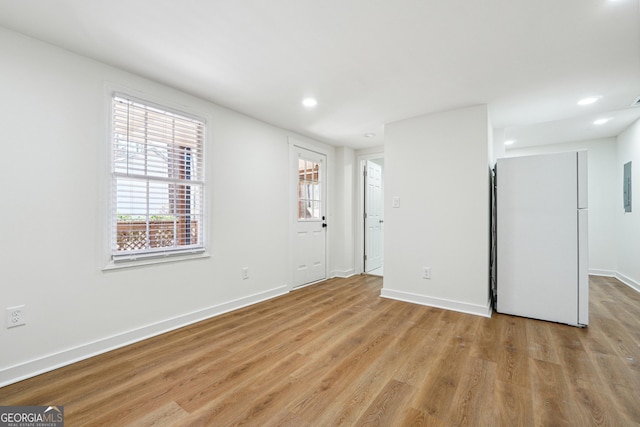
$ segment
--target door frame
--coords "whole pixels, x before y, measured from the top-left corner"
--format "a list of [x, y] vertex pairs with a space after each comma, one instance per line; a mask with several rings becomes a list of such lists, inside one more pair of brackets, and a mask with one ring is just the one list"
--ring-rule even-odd
[[[287, 184], [289, 219], [289, 235], [287, 273], [288, 280], [287, 287], [289, 291], [302, 288], [308, 286], [321, 282], [330, 278], [329, 270], [331, 231], [331, 217], [330, 190], [332, 183], [332, 170], [331, 166], [332, 162], [331, 153], [326, 149], [317, 145], [312, 144], [296, 138], [287, 136], [288, 150], [287, 176], [288, 184]], [[294, 172], [294, 165], [297, 160], [296, 149], [304, 149], [324, 156], [326, 160], [325, 171], [325, 185], [323, 190], [325, 201], [325, 214], [327, 218], [326, 222], [328, 227], [325, 233], [325, 279], [298, 286], [295, 286], [294, 279], [294, 255], [298, 202], [297, 192], [298, 176]]]
[[[364, 222], [364, 211], [365, 213], [364, 198], [366, 189], [364, 187], [365, 182], [363, 176], [365, 161], [379, 159], [384, 159], [384, 152], [359, 155], [356, 160], [358, 169], [356, 183], [357, 189], [356, 194], [358, 199], [357, 204], [355, 237], [356, 241], [354, 246], [355, 250], [355, 271], [361, 274], [365, 273], [364, 256], [365, 251], [364, 244], [365, 237], [364, 232], [365, 223]], [[383, 178], [386, 174], [383, 168]]]

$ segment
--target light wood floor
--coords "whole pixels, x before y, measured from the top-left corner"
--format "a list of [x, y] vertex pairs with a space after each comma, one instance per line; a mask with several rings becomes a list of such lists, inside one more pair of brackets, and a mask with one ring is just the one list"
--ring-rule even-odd
[[640, 295], [611, 278], [591, 277], [591, 325], [586, 329], [497, 314], [490, 319], [380, 298], [381, 277], [361, 276], [348, 279], [333, 279], [245, 309], [239, 310], [0, 389], [0, 405], [65, 405], [66, 426], [120, 426], [171, 425], [181, 426], [272, 425], [308, 426], [363, 425], [400, 426], [409, 425], [448, 426], [541, 426], [640, 425]]

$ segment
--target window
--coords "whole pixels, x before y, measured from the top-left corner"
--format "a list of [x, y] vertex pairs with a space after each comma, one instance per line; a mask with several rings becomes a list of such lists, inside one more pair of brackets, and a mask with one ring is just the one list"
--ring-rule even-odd
[[114, 262], [169, 255], [204, 252], [204, 161], [203, 152], [205, 125], [204, 121], [184, 114], [175, 112], [120, 94], [114, 94], [112, 102], [112, 174], [111, 255]]
[[322, 204], [320, 193], [321, 189], [320, 174], [320, 164], [314, 161], [299, 158], [298, 163], [298, 220], [315, 220], [320, 219]]

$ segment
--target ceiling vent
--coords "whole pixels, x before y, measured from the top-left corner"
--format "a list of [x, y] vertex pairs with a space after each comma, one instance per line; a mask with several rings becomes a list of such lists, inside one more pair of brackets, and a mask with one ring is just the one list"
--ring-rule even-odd
[[635, 99], [635, 100], [631, 105], [631, 107], [640, 107], [640, 96]]

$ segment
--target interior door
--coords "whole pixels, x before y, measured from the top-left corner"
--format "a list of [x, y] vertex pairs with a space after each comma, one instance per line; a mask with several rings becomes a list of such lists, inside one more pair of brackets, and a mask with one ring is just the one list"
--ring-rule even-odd
[[293, 256], [294, 268], [293, 286], [296, 287], [323, 280], [326, 278], [326, 176], [326, 156], [299, 147], [295, 147], [294, 166], [295, 170], [296, 206], [296, 216], [294, 228]]
[[382, 166], [371, 161], [366, 161], [365, 178], [365, 271], [368, 272], [382, 268], [383, 228], [382, 193]]

